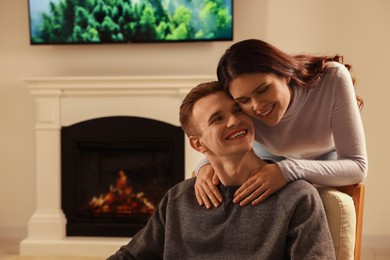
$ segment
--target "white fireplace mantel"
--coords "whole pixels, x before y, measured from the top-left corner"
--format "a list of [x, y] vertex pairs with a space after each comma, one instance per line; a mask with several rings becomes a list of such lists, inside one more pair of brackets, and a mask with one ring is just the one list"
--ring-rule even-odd
[[[184, 96], [188, 91], [199, 83], [214, 80], [212, 76], [135, 76], [131, 77], [44, 77], [23, 79], [35, 101], [36, 119], [35, 123], [36, 143], [36, 172], [37, 198], [36, 209], [28, 224], [28, 237], [21, 242], [20, 251], [21, 255], [80, 256], [97, 256], [106, 257], [114, 252], [122, 245], [128, 242], [130, 238], [74, 237], [67, 237], [65, 229], [66, 219], [61, 208], [61, 150], [60, 135], [61, 127], [71, 125], [83, 121], [95, 118], [109, 116], [138, 116], [158, 120], [178, 126], [179, 107]], [[190, 177], [192, 170], [202, 156], [191, 149], [185, 141], [185, 174], [186, 178]]]

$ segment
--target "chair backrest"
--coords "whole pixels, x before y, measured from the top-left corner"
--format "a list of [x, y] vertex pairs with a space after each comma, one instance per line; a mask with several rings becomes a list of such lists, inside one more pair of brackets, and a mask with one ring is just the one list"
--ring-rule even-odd
[[356, 260], [360, 260], [361, 252], [362, 235], [363, 217], [364, 207], [365, 189], [365, 185], [362, 183], [358, 184], [346, 186], [334, 187], [336, 189], [342, 192], [347, 194], [352, 197], [354, 203], [356, 216], [356, 229], [355, 240], [354, 259]]

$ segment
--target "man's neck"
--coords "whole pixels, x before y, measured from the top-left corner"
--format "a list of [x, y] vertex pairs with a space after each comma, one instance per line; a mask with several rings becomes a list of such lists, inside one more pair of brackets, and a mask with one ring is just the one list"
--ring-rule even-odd
[[208, 158], [212, 166], [219, 178], [222, 184], [226, 186], [240, 186], [256, 172], [255, 171], [267, 163], [260, 159], [252, 150], [244, 154], [225, 157], [217, 157], [209, 156]]

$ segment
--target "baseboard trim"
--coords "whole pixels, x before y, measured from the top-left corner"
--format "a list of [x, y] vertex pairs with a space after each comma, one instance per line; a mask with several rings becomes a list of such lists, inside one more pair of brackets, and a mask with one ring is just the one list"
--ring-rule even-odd
[[[363, 235], [362, 240], [362, 247], [365, 248], [375, 248], [379, 249], [383, 248], [386, 249], [390, 249], [390, 236]], [[27, 237], [27, 227], [6, 227], [2, 226], [4, 227], [0, 227], [0, 237], [19, 238], [23, 238]]]
[[367, 248], [383, 248], [390, 249], [390, 236], [383, 236], [367, 235], [363, 235], [362, 240], [362, 247]]
[[0, 227], [0, 237], [21, 238], [27, 237], [27, 227], [6, 227], [2, 226], [4, 227]]

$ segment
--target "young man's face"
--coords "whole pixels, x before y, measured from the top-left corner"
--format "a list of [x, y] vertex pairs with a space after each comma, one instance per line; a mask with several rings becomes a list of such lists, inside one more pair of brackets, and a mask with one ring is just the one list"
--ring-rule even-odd
[[253, 123], [253, 119], [242, 111], [235, 101], [229, 97], [222, 91], [205, 97], [197, 101], [193, 108], [193, 115], [194, 123], [200, 133], [200, 137], [190, 137], [190, 141], [194, 147], [198, 147], [198, 151], [208, 154], [214, 154], [219, 156], [237, 154], [241, 152], [246, 152], [252, 149], [254, 138]]

